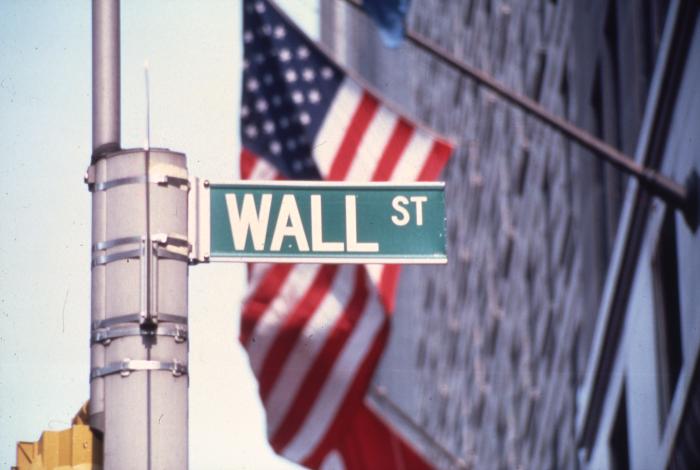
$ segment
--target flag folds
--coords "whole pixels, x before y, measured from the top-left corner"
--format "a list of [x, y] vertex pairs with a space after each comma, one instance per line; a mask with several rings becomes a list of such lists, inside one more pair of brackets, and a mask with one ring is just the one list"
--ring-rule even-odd
[[[386, 430], [375, 436], [394, 435], [363, 403], [365, 392], [386, 342], [398, 275], [398, 266], [254, 264], [249, 269], [249, 289], [242, 311], [240, 341], [247, 351], [267, 417], [268, 439], [275, 450], [285, 457], [311, 467], [319, 467], [325, 462], [340, 460], [346, 468], [373, 468], [371, 462], [357, 463], [342, 452], [343, 445], [382, 452], [382, 447], [366, 447], [349, 436], [358, 426]], [[450, 143], [403, 117], [336, 65], [274, 5], [266, 0], [245, 0], [243, 25], [244, 65], [241, 111], [241, 176], [245, 179], [320, 179], [340, 181], [424, 181], [436, 179], [451, 153]], [[406, 443], [395, 436], [397, 458], [412, 460], [414, 455]]]

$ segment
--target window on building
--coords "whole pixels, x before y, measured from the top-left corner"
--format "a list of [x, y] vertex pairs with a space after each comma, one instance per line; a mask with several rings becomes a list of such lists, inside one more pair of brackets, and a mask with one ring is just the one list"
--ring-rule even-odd
[[611, 91], [610, 96], [617, 116], [612, 117], [609, 124], [614, 127], [613, 132], [615, 140], [611, 143], [619, 148], [621, 147], [620, 135], [621, 133], [619, 128], [622, 123], [620, 123], [619, 115], [622, 108], [622, 93], [624, 89], [620, 81], [620, 68], [621, 64], [619, 50], [620, 37], [618, 33], [617, 4], [616, 0], [610, 0], [608, 6], [608, 10], [604, 28], [604, 33], [607, 59], [605, 62], [605, 66], [608, 70]]
[[612, 470], [628, 470], [630, 467], [629, 457], [628, 430], [627, 420], [626, 397], [625, 387], [623, 387], [621, 393], [617, 409], [611, 434], [610, 433], [609, 444], [611, 463]]
[[[597, 261], [596, 265], [601, 273], [605, 272], [612, 249], [614, 232], [609, 225], [612, 218], [611, 212], [614, 208], [608, 203], [606, 177], [606, 164], [602, 159], [596, 158], [591, 161], [594, 182], [597, 189], [594, 194], [596, 209], [596, 229], [593, 235], [596, 240], [594, 257]], [[600, 61], [597, 63], [590, 98], [593, 122], [593, 130], [598, 137], [603, 137], [606, 121], [605, 117], [603, 89], [603, 80]], [[600, 275], [599, 280], [598, 291], [601, 293], [605, 275]]]
[[675, 216], [673, 209], [667, 209], [664, 217], [652, 260], [652, 266], [654, 290], [654, 303], [657, 338], [657, 348], [658, 366], [660, 423], [663, 430], [667, 416], [683, 363], [680, 308], [678, 286], [678, 267], [676, 237]]
[[[623, 127], [629, 124], [625, 122], [626, 112], [632, 105], [633, 98], [629, 93], [627, 84], [623, 83], [621, 69], [624, 66], [620, 54], [621, 48], [630, 49], [631, 45], [627, 41], [627, 37], [618, 30], [618, 0], [610, 0], [603, 30], [605, 42], [605, 48], [601, 65], [598, 70], [601, 75], [599, 79], [601, 88], [598, 92], [602, 101], [602, 125], [599, 136], [618, 149], [624, 149], [623, 140]], [[624, 190], [626, 182], [625, 175], [622, 171], [609, 165], [605, 165], [601, 170], [605, 199], [607, 223], [607, 256], [611, 253], [617, 230], [624, 196]]]

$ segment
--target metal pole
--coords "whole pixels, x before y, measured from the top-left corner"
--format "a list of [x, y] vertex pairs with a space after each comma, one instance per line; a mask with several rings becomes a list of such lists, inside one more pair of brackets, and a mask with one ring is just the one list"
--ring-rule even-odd
[[189, 245], [187, 237], [188, 184], [185, 154], [154, 148], [122, 150], [120, 146], [119, 91], [119, 0], [93, 0], [93, 156], [85, 179], [92, 194], [91, 372], [90, 423], [92, 428], [103, 434], [104, 466], [106, 470], [131, 469], [137, 470], [186, 469], [188, 464], [188, 430], [187, 321]]
[[92, 68], [93, 80], [92, 84], [93, 130], [93, 154], [96, 155], [105, 151], [113, 151], [120, 148], [120, 10], [119, 0], [92, 0]]
[[[92, 158], [93, 162], [106, 152], [118, 150], [120, 146], [120, 33], [119, 0], [92, 0], [92, 91], [93, 139]], [[104, 433], [104, 380], [92, 380], [91, 384], [89, 412], [91, 428]], [[93, 323], [104, 319], [104, 269], [92, 269], [91, 288], [91, 317]], [[106, 225], [103, 201], [97, 201], [93, 196], [92, 241], [105, 240], [104, 229]], [[93, 346], [91, 350], [91, 364], [104, 363], [104, 350]], [[95, 176], [87, 174], [86, 182]]]

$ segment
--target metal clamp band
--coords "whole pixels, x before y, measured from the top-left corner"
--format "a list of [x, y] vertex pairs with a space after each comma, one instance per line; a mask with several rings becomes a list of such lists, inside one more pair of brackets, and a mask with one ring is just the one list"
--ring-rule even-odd
[[177, 187], [184, 190], [189, 191], [190, 187], [189, 180], [185, 178], [167, 175], [150, 175], [150, 177], [146, 177], [145, 175], [138, 175], [110, 180], [102, 182], [97, 182], [91, 185], [89, 189], [94, 192], [97, 191], [105, 191], [114, 187], [132, 184], [139, 184], [152, 183], [160, 185], [165, 185]]
[[[93, 330], [103, 329], [117, 324], [128, 323], [135, 323], [140, 324], [142, 320], [142, 315], [138, 312], [133, 314], [129, 314], [113, 317], [93, 323]], [[183, 316], [164, 313], [158, 313], [159, 322], [172, 323], [184, 325], [187, 325], [187, 317]]]
[[90, 380], [118, 373], [124, 377], [129, 376], [131, 372], [144, 370], [149, 371], [155, 371], [159, 370], [170, 371], [176, 377], [188, 374], [187, 365], [181, 363], [176, 360], [169, 362], [150, 360], [134, 360], [126, 358], [120, 362], [111, 363], [103, 367], [92, 369], [90, 373]]
[[116, 261], [127, 259], [136, 259], [140, 258], [141, 254], [141, 249], [134, 249], [115, 253], [100, 255], [93, 255], [92, 263], [92, 267], [103, 265]]
[[189, 257], [181, 253], [169, 250], [166, 248], [159, 247], [155, 249], [155, 253], [158, 258], [163, 259], [168, 259], [186, 262], [189, 263]]
[[158, 243], [162, 245], [169, 245], [183, 247], [189, 247], [188, 239], [186, 235], [176, 234], [161, 233], [151, 234], [151, 240]]
[[91, 334], [91, 344], [98, 344], [109, 345], [113, 339], [117, 338], [133, 336], [155, 337], [156, 336], [168, 336], [172, 337], [176, 343], [181, 343], [187, 340], [187, 327], [176, 324], [161, 324], [153, 329], [145, 329], [137, 326], [121, 327], [116, 328], [112, 327], [101, 328], [93, 330]]
[[[187, 247], [189, 252], [189, 243], [185, 236], [178, 234], [168, 234], [161, 233], [152, 235], [152, 241], [161, 247], [154, 246], [153, 250], [156, 257], [178, 260], [179, 261], [189, 262], [189, 257], [185, 254], [167, 248], [163, 248], [164, 246]], [[128, 250], [120, 252], [108, 254], [93, 254], [92, 265], [94, 267], [125, 259], [134, 259], [143, 256], [142, 248]], [[98, 242], [93, 245], [93, 253], [124, 245], [141, 243], [146, 238], [143, 236], [130, 236]]]
[[142, 236], [131, 236], [129, 237], [125, 237], [108, 240], [95, 243], [92, 248], [93, 252], [109, 249], [118, 246], [129, 244], [136, 244], [140, 243]]

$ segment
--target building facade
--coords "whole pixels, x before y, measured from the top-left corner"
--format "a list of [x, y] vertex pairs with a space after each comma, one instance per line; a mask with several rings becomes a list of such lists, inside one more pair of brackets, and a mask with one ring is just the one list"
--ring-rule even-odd
[[[447, 183], [449, 265], [445, 267], [409, 267], [402, 270], [392, 335], [373, 387], [374, 405], [441, 468], [697, 468], [700, 437], [700, 388], [696, 365], [700, 346], [700, 239], [695, 225], [617, 170], [430, 55], [406, 43], [396, 49], [385, 49], [368, 19], [341, 1], [321, 0], [321, 37], [338, 59], [410, 115], [454, 139], [458, 147], [442, 177]], [[550, 1], [414, 0], [407, 20], [408, 28], [437, 43], [468, 64], [479, 67], [504, 84], [584, 128], [647, 165], [682, 183], [700, 166], [700, 23], [696, 1], [600, 0], [573, 2]]]

